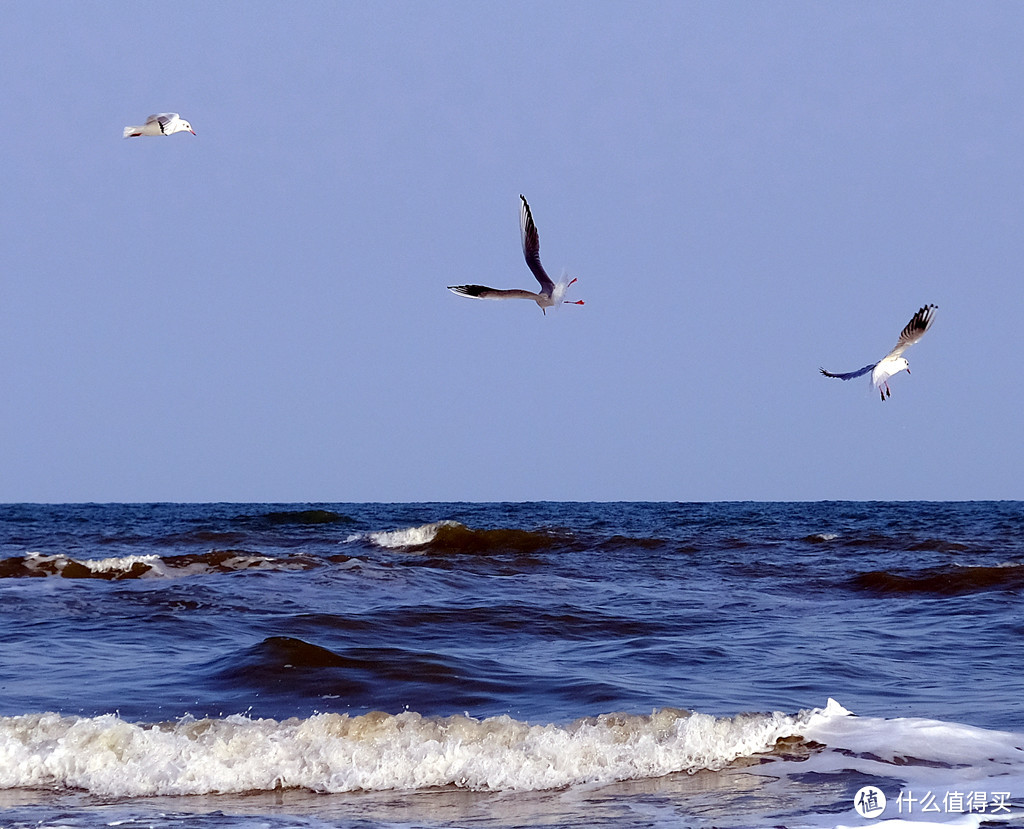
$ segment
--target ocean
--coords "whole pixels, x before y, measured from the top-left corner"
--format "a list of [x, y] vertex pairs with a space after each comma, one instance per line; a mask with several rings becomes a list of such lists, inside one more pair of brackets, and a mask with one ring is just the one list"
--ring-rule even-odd
[[0, 827], [620, 827], [1024, 826], [1024, 503], [545, 503], [0, 505]]

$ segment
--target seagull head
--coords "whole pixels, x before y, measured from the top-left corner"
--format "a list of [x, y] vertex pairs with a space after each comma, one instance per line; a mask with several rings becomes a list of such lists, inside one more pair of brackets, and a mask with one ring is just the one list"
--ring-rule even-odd
[[907, 360], [903, 357], [899, 357], [896, 361], [898, 366], [897, 371], [905, 370], [910, 375], [909, 365]]
[[187, 121], [181, 120], [179, 130], [181, 131], [186, 130], [195, 135], [196, 135], [190, 123]]

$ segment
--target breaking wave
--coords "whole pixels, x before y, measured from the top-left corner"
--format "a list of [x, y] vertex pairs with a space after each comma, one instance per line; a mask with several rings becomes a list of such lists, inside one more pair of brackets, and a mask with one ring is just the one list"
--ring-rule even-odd
[[194, 718], [151, 724], [129, 722], [114, 715], [79, 717], [50, 713], [0, 717], [0, 789], [78, 790], [102, 797], [178, 796], [245, 793], [289, 789], [323, 793], [457, 789], [484, 792], [552, 791], [579, 785], [642, 781], [680, 773], [762, 774], [839, 787], [839, 809], [848, 809], [855, 789], [867, 778], [886, 786], [987, 791], [1019, 810], [1024, 792], [1024, 751], [1019, 734], [927, 719], [856, 717], [831, 698], [825, 707], [795, 713], [752, 713], [723, 718], [666, 707], [648, 715], [610, 714], [580, 719], [566, 725], [535, 725], [504, 715], [480, 720], [467, 716], [426, 717], [417, 713], [319, 714], [304, 719]]
[[847, 715], [846, 710], [831, 700], [828, 707], [798, 714], [746, 714], [723, 718], [666, 708], [647, 715], [612, 714], [578, 720], [568, 725], [533, 725], [505, 716], [477, 719], [466, 716], [426, 717], [416, 713], [323, 714], [281, 721], [233, 716], [222, 719], [185, 719], [157, 724], [130, 723], [112, 714], [90, 718], [47, 713], [0, 718], [0, 788], [70, 788], [110, 797], [234, 793], [294, 787], [319, 792], [425, 789], [452, 786], [479, 791], [537, 791], [576, 785], [658, 777], [671, 773], [722, 769], [739, 758], [771, 751], [778, 741], [791, 738], [817, 719]]
[[240, 550], [224, 550], [198, 554], [185, 554], [173, 556], [147, 555], [132, 555], [99, 559], [80, 559], [61, 554], [46, 555], [37, 552], [0, 560], [0, 578], [22, 578], [55, 576], [72, 579], [91, 579], [110, 580], [156, 578], [174, 578], [207, 573], [226, 573], [247, 570], [303, 570], [317, 566], [317, 561], [301, 556], [277, 558]]
[[[554, 532], [532, 531], [511, 528], [482, 530], [470, 528], [456, 521], [446, 520], [413, 527], [389, 531], [369, 533], [364, 537], [381, 548], [441, 554], [535, 553], [549, 550], [572, 542], [571, 536]], [[349, 540], [357, 540], [363, 536], [354, 536]]]

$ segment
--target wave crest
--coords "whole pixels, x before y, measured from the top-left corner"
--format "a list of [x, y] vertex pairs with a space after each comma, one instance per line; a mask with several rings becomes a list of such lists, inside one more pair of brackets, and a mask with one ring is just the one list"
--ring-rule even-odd
[[444, 520], [423, 525], [397, 530], [370, 533], [366, 537], [374, 544], [383, 548], [440, 554], [473, 554], [478, 555], [498, 552], [527, 553], [541, 552], [564, 544], [572, 539], [552, 532], [523, 530], [513, 528], [487, 529], [483, 530], [471, 528], [457, 521]]
[[205, 553], [162, 556], [154, 554], [92, 559], [78, 559], [62, 554], [47, 555], [35, 553], [0, 560], [0, 578], [16, 578], [58, 576], [63, 578], [112, 580], [154, 578], [175, 578], [197, 574], [233, 572], [243, 570], [289, 570], [308, 569], [316, 565], [313, 560], [298, 556], [275, 558], [243, 550], [216, 550]]
[[192, 719], [153, 725], [129, 723], [113, 715], [82, 719], [52, 713], [0, 718], [0, 788], [67, 787], [105, 796], [186, 795], [294, 788], [323, 792], [458, 787], [481, 791], [554, 789], [581, 783], [609, 782], [725, 767], [738, 758], [771, 750], [778, 740], [796, 735], [808, 715], [748, 714], [725, 718], [664, 708], [649, 715], [608, 715], [576, 721], [568, 726], [529, 724], [504, 715], [480, 720], [467, 716], [427, 717], [414, 713], [324, 714], [282, 721], [234, 716], [223, 719]]
[[851, 583], [857, 588], [884, 594], [910, 594], [927, 593], [952, 596], [999, 590], [1016, 592], [1024, 588], [1024, 564], [1008, 563], [1003, 565], [989, 566], [963, 566], [955, 565], [905, 573], [897, 573], [886, 571], [874, 571], [857, 574]]
[[[377, 546], [388, 549], [405, 549], [422, 547], [433, 542], [442, 528], [450, 526], [464, 526], [457, 522], [446, 520], [408, 528], [388, 531], [370, 532], [366, 537]], [[356, 536], [354, 540], [360, 537]]]

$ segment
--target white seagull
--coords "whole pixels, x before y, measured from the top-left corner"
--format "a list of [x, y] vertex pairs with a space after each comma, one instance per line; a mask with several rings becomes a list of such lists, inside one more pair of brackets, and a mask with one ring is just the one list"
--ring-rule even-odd
[[123, 138], [142, 136], [169, 135], [177, 132], [188, 131], [196, 135], [189, 122], [181, 119], [178, 113], [160, 113], [148, 116], [144, 125], [140, 126], [128, 126], [124, 128]]
[[882, 401], [891, 395], [887, 380], [904, 369], [910, 374], [908, 362], [902, 355], [905, 350], [920, 340], [932, 324], [934, 312], [938, 307], [930, 304], [922, 307], [904, 328], [894, 348], [881, 361], [866, 366], [856, 371], [847, 373], [831, 373], [820, 367], [820, 372], [825, 376], [846, 380], [857, 378], [871, 371], [871, 384], [879, 390]]
[[568, 287], [577, 281], [575, 277], [567, 283], [554, 283], [546, 273], [541, 263], [539, 253], [539, 236], [526, 198], [520, 194], [522, 204], [520, 217], [522, 248], [527, 263], [540, 285], [540, 292], [534, 292], [523, 289], [497, 289], [479, 285], [448, 286], [448, 289], [460, 295], [482, 299], [509, 299], [520, 298], [534, 300], [546, 315], [546, 308], [561, 303], [583, 305], [583, 300], [571, 302], [562, 299]]

